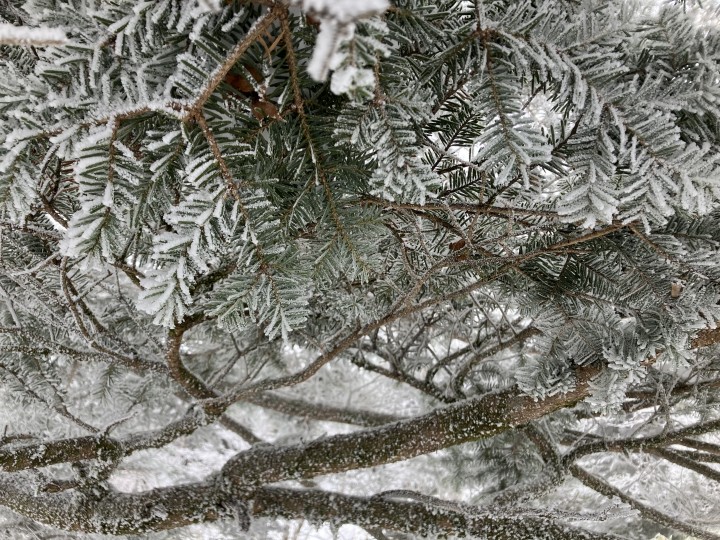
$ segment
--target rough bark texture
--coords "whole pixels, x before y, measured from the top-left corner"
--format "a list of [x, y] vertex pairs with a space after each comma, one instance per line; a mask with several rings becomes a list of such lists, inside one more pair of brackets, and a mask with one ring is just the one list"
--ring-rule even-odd
[[[87, 532], [136, 533], [169, 529], [194, 523], [218, 519], [239, 502], [251, 498], [259, 485], [284, 480], [306, 478], [399, 461], [471, 441], [487, 438], [573, 404], [587, 394], [589, 377], [597, 371], [593, 367], [579, 370], [577, 389], [537, 403], [512, 390], [471, 399], [444, 407], [423, 416], [353, 433], [322, 438], [308, 443], [285, 446], [259, 445], [232, 458], [218, 474], [201, 483], [152, 490], [131, 495], [112, 492], [97, 494], [37, 494], [17, 477], [6, 476], [0, 481], [4, 488], [0, 500], [5, 505], [36, 520], [60, 528]], [[46, 462], [32, 455], [44, 445], [27, 445], [5, 450], [0, 455], [0, 461], [5, 471], [99, 457], [110, 448], [127, 448], [127, 443], [94, 437], [83, 437], [53, 443]], [[445, 526], [453, 528], [452, 520]]]
[[269, 487], [258, 490], [254, 495], [253, 514], [291, 518], [303, 518], [318, 522], [345, 523], [350, 515], [353, 523], [370, 528], [383, 528], [419, 535], [464, 535], [501, 540], [619, 540], [617, 536], [587, 532], [558, 522], [546, 517], [494, 515], [477, 510], [448, 503], [446, 507], [440, 508], [419, 502], [386, 498], [381, 495], [368, 498], [316, 491], [286, 489]]

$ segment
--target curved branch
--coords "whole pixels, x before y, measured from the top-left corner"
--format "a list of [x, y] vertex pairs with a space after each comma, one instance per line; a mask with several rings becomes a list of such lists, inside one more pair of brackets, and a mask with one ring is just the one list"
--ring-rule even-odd
[[[217, 398], [218, 394], [186, 368], [181, 357], [180, 350], [184, 333], [192, 327], [201, 322], [205, 318], [201, 314], [186, 319], [168, 332], [166, 357], [168, 370], [171, 376], [191, 397], [201, 400], [206, 400]], [[219, 411], [208, 411], [212, 418], [220, 414], [220, 423], [244, 439], [250, 444], [256, 444], [263, 441], [242, 424]]]
[[183, 335], [196, 321], [188, 319], [168, 331], [166, 358], [168, 371], [172, 378], [191, 396], [197, 399], [211, 399], [217, 397], [217, 394], [185, 367], [182, 361], [180, 351]]
[[494, 355], [501, 351], [520, 343], [531, 337], [542, 333], [536, 328], [532, 327], [528, 327], [506, 340], [495, 345], [484, 351], [480, 351], [472, 356], [459, 368], [452, 381], [452, 388], [456, 396], [463, 396], [462, 389], [465, 379], [472, 369], [479, 363], [485, 359]]

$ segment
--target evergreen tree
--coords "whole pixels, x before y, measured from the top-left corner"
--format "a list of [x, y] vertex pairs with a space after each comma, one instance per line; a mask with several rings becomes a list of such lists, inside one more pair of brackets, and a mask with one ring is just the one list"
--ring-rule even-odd
[[[720, 445], [720, 330], [720, 29], [713, 5], [589, 0], [365, 0], [27, 0], [0, 2], [0, 342], [0, 408], [5, 429], [0, 443], [0, 506], [8, 538], [54, 538], [58, 531], [151, 538], [204, 538], [271, 537], [294, 520], [356, 526], [357, 539], [452, 535], [499, 539], [649, 538], [658, 533], [717, 540]], [[403, 465], [385, 465], [435, 453]]]

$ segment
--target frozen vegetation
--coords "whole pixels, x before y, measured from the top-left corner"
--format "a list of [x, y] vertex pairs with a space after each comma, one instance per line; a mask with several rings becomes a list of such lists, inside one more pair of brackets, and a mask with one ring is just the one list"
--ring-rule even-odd
[[0, 483], [0, 537], [11, 539], [292, 539], [389, 540], [468, 537], [507, 540], [720, 539], [720, 40], [716, 2], [639, 2], [615, 0], [291, 0], [0, 0]]

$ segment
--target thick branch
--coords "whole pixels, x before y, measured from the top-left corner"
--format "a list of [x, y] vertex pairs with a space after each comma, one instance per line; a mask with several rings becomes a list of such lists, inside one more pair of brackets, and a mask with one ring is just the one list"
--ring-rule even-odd
[[379, 497], [357, 497], [327, 492], [265, 487], [245, 492], [243, 499], [236, 499], [226, 493], [215, 482], [205, 482], [170, 488], [162, 488], [134, 494], [111, 493], [101, 501], [71, 493], [35, 495], [20, 488], [18, 482], [0, 476], [0, 503], [20, 513], [65, 530], [117, 534], [133, 534], [170, 529], [232, 516], [233, 508], [243, 508], [246, 501], [251, 501], [252, 514], [256, 516], [303, 518], [318, 522], [353, 523], [418, 534], [469, 534], [501, 540], [618, 540], [614, 536], [584, 531], [545, 517], [516, 515], [500, 516], [479, 511], [470, 512], [451, 503], [441, 506], [414, 501], [404, 501]]
[[97, 499], [72, 491], [55, 494], [36, 492], [33, 487], [34, 481], [26, 472], [18, 475], [0, 475], [0, 504], [34, 520], [63, 530], [93, 533], [103, 533], [120, 535], [165, 530], [201, 522], [216, 520], [223, 516], [223, 506], [216, 484], [209, 482], [197, 483], [176, 487], [156, 489], [134, 494], [111, 492], [102, 499]]
[[537, 402], [513, 389], [460, 402], [422, 416], [373, 429], [319, 439], [311, 442], [277, 448], [263, 446], [238, 454], [225, 465], [223, 472], [233, 483], [242, 485], [259, 484], [297, 478], [309, 478], [319, 475], [375, 466], [407, 459], [471, 441], [487, 438], [517, 426], [522, 425], [565, 407], [571, 406], [588, 395], [590, 379], [600, 370], [592, 367], [578, 369], [576, 388], [570, 392]]
[[[190, 434], [203, 425], [214, 420], [215, 416], [204, 414], [198, 410], [193, 410], [182, 418], [160, 429], [132, 435], [122, 439], [114, 439], [95, 435], [34, 443], [15, 444], [0, 446], [0, 471], [12, 472], [81, 460], [106, 459], [106, 452], [121, 450], [124, 455], [143, 449], [158, 448], [170, 443], [180, 437]], [[400, 420], [394, 416], [366, 411], [337, 408], [311, 404], [300, 400], [269, 394], [259, 394], [248, 401], [254, 404], [294, 416], [303, 416], [317, 420], [340, 422], [364, 426], [378, 426]], [[254, 434], [228, 416], [222, 415], [219, 422], [242, 437], [250, 444], [261, 442]]]
[[[107, 532], [122, 534], [179, 527], [199, 521], [218, 519], [223, 513], [219, 510], [228, 504], [227, 498], [242, 499], [253, 485], [341, 472], [399, 461], [470, 441], [487, 438], [573, 404], [588, 394], [590, 378], [600, 370], [586, 366], [578, 370], [576, 389], [564, 395], [558, 395], [539, 403], [520, 395], [517, 390], [509, 390], [460, 402], [419, 417], [372, 429], [324, 438], [307, 443], [279, 447], [261, 445], [236, 455], [223, 467], [222, 472], [205, 482], [132, 494], [109, 494], [99, 502], [68, 500], [66, 495], [38, 495], [19, 492], [22, 481], [0, 482], [14, 487], [0, 493], [0, 502], [27, 516], [65, 529]], [[124, 444], [124, 452], [161, 443], [178, 433], [161, 431], [150, 439], [140, 436]], [[195, 428], [199, 421], [190, 416], [184, 420]], [[90, 455], [90, 447], [84, 455]]]
[[257, 491], [254, 496], [253, 515], [306, 519], [317, 522], [329, 522], [338, 524], [353, 523], [363, 527], [380, 528], [404, 532], [420, 536], [453, 534], [500, 540], [577, 540], [581, 539], [610, 540], [618, 537], [581, 530], [550, 519], [533, 516], [505, 516], [486, 513], [479, 509], [472, 512], [449, 503], [441, 507], [420, 502], [385, 498], [380, 496], [370, 497], [358, 497], [329, 492], [276, 488], [264, 488]]
[[11, 445], [0, 448], [0, 470], [11, 472], [40, 467], [66, 462], [93, 459], [105, 459], [112, 453], [116, 453], [121, 446], [118, 442], [108, 438], [97, 436], [80, 437], [46, 442], [37, 444]]
[[0, 447], [0, 471], [11, 472], [75, 461], [95, 459], [105, 459], [105, 453], [110, 449], [121, 451], [124, 456], [139, 450], [162, 447], [183, 436], [191, 434], [200, 427], [212, 421], [214, 417], [205, 414], [198, 409], [192, 409], [182, 418], [156, 430], [131, 435], [123, 439], [115, 439], [96, 435], [19, 445], [15, 444]]

